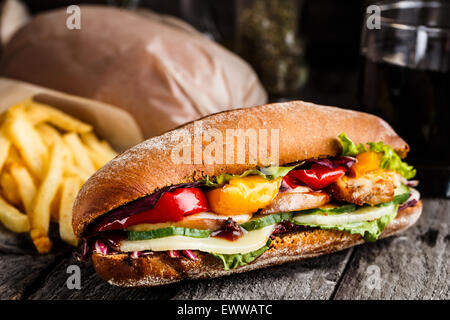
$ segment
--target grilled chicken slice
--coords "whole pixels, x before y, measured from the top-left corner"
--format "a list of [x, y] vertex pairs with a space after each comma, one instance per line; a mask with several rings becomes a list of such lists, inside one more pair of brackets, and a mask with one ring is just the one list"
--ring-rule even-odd
[[392, 171], [377, 170], [372, 172], [367, 173], [357, 178], [353, 178], [348, 176], [344, 176], [337, 180], [336, 182], [329, 186], [329, 190], [334, 198], [341, 201], [362, 205], [367, 204], [373, 206], [382, 203], [388, 202], [394, 200], [394, 190], [400, 183], [400, 176], [396, 173]]
[[308, 187], [301, 186], [288, 191], [280, 192], [275, 198], [267, 207], [263, 208], [260, 214], [269, 214], [286, 212], [302, 210], [320, 207], [326, 204], [330, 201], [330, 197], [327, 193], [323, 192], [314, 191]]

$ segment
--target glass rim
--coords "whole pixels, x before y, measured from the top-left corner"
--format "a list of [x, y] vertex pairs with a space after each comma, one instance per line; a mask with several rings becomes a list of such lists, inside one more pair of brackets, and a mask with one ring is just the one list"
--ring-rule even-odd
[[[403, 9], [410, 9], [433, 8], [448, 8], [450, 11], [450, 2], [442, 1], [425, 1], [403, 0], [393, 2], [387, 1], [381, 1], [374, 4], [380, 7], [381, 14], [380, 21], [382, 26], [389, 27], [396, 29], [406, 30], [411, 31], [420, 30], [432, 33], [446, 33], [450, 34], [450, 28], [432, 27], [427, 26], [419, 24], [415, 25], [414, 24], [402, 23], [397, 21], [393, 18], [383, 17], [383, 13], [390, 10]], [[367, 16], [370, 14], [366, 14], [366, 18]]]

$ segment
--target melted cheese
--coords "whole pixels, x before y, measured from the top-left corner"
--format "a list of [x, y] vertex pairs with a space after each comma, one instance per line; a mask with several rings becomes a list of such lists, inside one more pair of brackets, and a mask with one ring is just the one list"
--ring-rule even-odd
[[264, 246], [275, 228], [275, 224], [261, 229], [247, 232], [236, 241], [229, 241], [224, 239], [211, 237], [207, 238], [194, 238], [182, 236], [173, 236], [155, 239], [134, 241], [126, 240], [122, 241], [120, 247], [120, 251], [126, 252], [152, 250], [153, 251], [180, 250], [195, 250], [223, 254], [243, 254], [254, 251]]
[[295, 222], [302, 224], [323, 225], [329, 226], [342, 225], [350, 223], [368, 221], [374, 220], [391, 213], [395, 210], [397, 210], [397, 206], [393, 204], [392, 205], [377, 207], [364, 207], [356, 210], [352, 212], [337, 214], [331, 214], [327, 215], [323, 214], [308, 214], [298, 215], [293, 218]]

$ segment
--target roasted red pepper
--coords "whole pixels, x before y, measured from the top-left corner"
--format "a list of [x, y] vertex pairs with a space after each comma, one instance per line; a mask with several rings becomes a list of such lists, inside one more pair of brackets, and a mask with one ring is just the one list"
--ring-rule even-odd
[[173, 221], [174, 222], [182, 220], [183, 216], [185, 216], [210, 210], [208, 202], [206, 197], [202, 190], [198, 188], [179, 188], [172, 191], [165, 192], [152, 209], [132, 215], [120, 220], [115, 220], [109, 223], [99, 226], [95, 231], [119, 230], [124, 229], [132, 225], [147, 223], [157, 223]]
[[315, 190], [322, 189], [334, 182], [345, 174], [347, 169], [344, 167], [331, 168], [318, 164], [312, 164], [311, 169], [303, 169], [290, 171], [285, 177], [284, 180], [290, 187], [295, 188], [299, 181], [303, 183], [309, 187]]

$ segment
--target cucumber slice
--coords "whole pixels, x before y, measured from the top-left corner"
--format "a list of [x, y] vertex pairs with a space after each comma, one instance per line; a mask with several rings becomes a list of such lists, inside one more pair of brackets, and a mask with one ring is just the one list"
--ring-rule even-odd
[[326, 207], [310, 209], [300, 211], [279, 213], [263, 216], [255, 217], [244, 223], [240, 226], [248, 231], [260, 229], [265, 227], [271, 225], [279, 223], [283, 221], [292, 221], [293, 216], [297, 214], [314, 214], [312, 213], [321, 214], [338, 214], [355, 211], [358, 207], [353, 204], [349, 204], [338, 207]]
[[408, 193], [410, 193], [410, 188], [407, 186], [403, 184], [401, 184], [401, 185], [397, 187], [394, 191], [394, 195], [396, 196], [401, 195]]
[[293, 217], [293, 222], [297, 224], [304, 225], [315, 225], [322, 226], [320, 225], [329, 226], [344, 225], [352, 223], [376, 220], [381, 217], [392, 213], [392, 212], [397, 210], [398, 206], [392, 203], [390, 205], [386, 205], [377, 207], [361, 207], [358, 209], [351, 212], [343, 213], [338, 214], [326, 215], [322, 213], [312, 214], [305, 214], [297, 215]]
[[337, 214], [346, 213], [354, 211], [358, 208], [358, 206], [354, 204], [348, 204], [343, 206], [335, 207], [322, 207], [310, 209], [303, 210], [294, 212], [296, 214], [320, 214], [318, 213], [330, 215], [331, 214]]
[[291, 212], [287, 212], [283, 213], [278, 213], [259, 217], [253, 218], [247, 222], [241, 224], [241, 227], [248, 231], [249, 231], [255, 230], [263, 228], [267, 226], [276, 224], [286, 220], [290, 221], [293, 217], [293, 213]]
[[165, 228], [158, 229], [145, 231], [132, 231], [128, 232], [128, 240], [132, 241], [153, 239], [160, 238], [177, 235], [196, 238], [204, 238], [209, 237], [211, 231], [209, 230], [193, 229], [181, 227], [169, 227]]
[[[394, 194], [394, 200], [390, 203], [397, 204], [401, 204], [408, 200], [408, 199], [410, 195], [410, 188], [405, 185], [401, 184], [398, 188], [395, 189]], [[381, 204], [384, 205], [386, 204]]]

